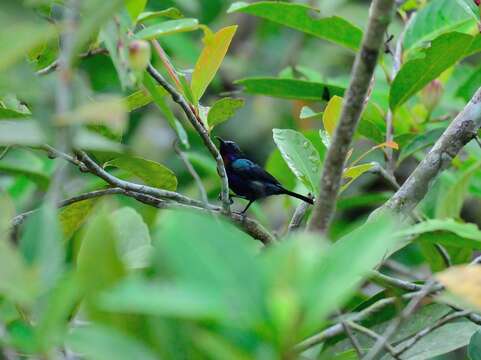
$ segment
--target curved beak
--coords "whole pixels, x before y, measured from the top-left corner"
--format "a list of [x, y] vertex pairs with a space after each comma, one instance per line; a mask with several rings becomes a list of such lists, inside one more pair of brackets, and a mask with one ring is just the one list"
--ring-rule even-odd
[[226, 142], [221, 138], [217, 136], [214, 137], [219, 141], [220, 144], [222, 144]]

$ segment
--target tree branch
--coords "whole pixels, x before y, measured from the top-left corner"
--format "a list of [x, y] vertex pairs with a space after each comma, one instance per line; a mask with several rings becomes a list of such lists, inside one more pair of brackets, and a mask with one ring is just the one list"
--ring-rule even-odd
[[409, 214], [425, 196], [432, 181], [445, 169], [450, 165], [452, 160], [467, 143], [476, 137], [477, 132], [481, 126], [481, 88], [480, 87], [466, 106], [456, 117], [417, 167], [401, 187], [385, 205], [381, 209], [388, 209], [405, 214]]
[[227, 216], [231, 213], [230, 208], [229, 189], [227, 176], [223, 160], [217, 148], [212, 141], [207, 130], [203, 125], [201, 121], [194, 112], [191, 106], [179, 92], [168, 82], [164, 78], [150, 63], [147, 70], [147, 71], [171, 96], [173, 101], [180, 105], [189, 120], [202, 139], [205, 145], [215, 160], [217, 165], [217, 171], [221, 180], [221, 196], [223, 211]]
[[[79, 55], [79, 59], [84, 59], [101, 54], [108, 54], [108, 53], [107, 49], [101, 48], [96, 48], [88, 51]], [[36, 74], [42, 76], [42, 75], [46, 75], [57, 70], [57, 69], [59, 65], [59, 59], [58, 59], [53, 62], [44, 68], [37, 71]]]
[[392, 15], [394, 0], [374, 0], [371, 6], [367, 29], [362, 42], [361, 48], [356, 57], [352, 73], [352, 79], [344, 100], [340, 119], [338, 124], [324, 164], [320, 186], [320, 192], [315, 202], [313, 213], [308, 229], [312, 231], [326, 232], [335, 209], [336, 199], [339, 191], [343, 169], [348, 151], [362, 111], [379, 54], [379, 50], [383, 42], [383, 37]]
[[[379, 334], [363, 326], [351, 321], [347, 321], [348, 324], [352, 329], [364, 334], [365, 335], [375, 340], [379, 340], [383, 337]], [[385, 344], [385, 348], [388, 353], [396, 359], [400, 359], [395, 350], [387, 341]]]

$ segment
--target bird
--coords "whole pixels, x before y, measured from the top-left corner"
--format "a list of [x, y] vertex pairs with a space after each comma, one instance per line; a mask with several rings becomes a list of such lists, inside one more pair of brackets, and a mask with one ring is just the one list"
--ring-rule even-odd
[[228, 180], [229, 188], [239, 197], [250, 201], [240, 214], [244, 214], [254, 201], [268, 196], [285, 194], [297, 198], [310, 204], [314, 203], [313, 199], [291, 191], [284, 188], [278, 180], [259, 165], [245, 157], [238, 145], [234, 142], [225, 140], [219, 137], [216, 137], [219, 142], [219, 151], [224, 163]]

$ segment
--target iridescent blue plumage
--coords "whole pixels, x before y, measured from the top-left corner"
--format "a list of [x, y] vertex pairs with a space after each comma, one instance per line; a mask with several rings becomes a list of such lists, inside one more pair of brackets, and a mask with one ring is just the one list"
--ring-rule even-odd
[[230, 189], [238, 196], [246, 199], [250, 201], [242, 213], [244, 213], [255, 200], [269, 196], [274, 195], [284, 194], [292, 196], [312, 204], [313, 200], [304, 196], [290, 191], [286, 189], [270, 174], [260, 166], [245, 157], [238, 146], [233, 141], [225, 141], [219, 138], [220, 144], [220, 152], [225, 164]]

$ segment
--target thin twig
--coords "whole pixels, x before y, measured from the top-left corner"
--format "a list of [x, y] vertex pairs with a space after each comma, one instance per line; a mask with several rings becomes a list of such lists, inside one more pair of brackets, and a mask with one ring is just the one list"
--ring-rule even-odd
[[11, 148], [11, 146], [6, 146], [0, 154], [0, 160], [2, 160], [7, 154]]
[[162, 62], [167, 71], [168, 74], [175, 84], [178, 90], [180, 91], [182, 90], [182, 86], [176, 71], [170, 60], [168, 56], [160, 44], [156, 39], [152, 39], [151, 42], [154, 48]]
[[382, 284], [387, 284], [394, 287], [407, 291], [419, 291], [423, 289], [423, 285], [418, 284], [407, 281], [386, 275], [381, 273], [377, 271], [372, 271], [372, 277], [375, 281], [379, 281]]
[[188, 119], [200, 136], [204, 143], [204, 144], [216, 162], [217, 170], [221, 180], [221, 196], [223, 212], [227, 215], [231, 214], [230, 207], [229, 189], [227, 176], [223, 160], [217, 148], [212, 141], [207, 130], [202, 123], [202, 122], [193, 111], [191, 106], [179, 92], [169, 83], [163, 77], [150, 63], [147, 70], [147, 71], [171, 96], [172, 100], [181, 106]]
[[351, 329], [351, 324], [347, 321], [343, 319], [343, 315], [340, 310], [338, 313], [340, 320], [342, 326], [344, 331], [352, 346], [355, 350], [359, 358], [363, 357], [363, 352], [361, 348], [361, 346], [358, 340], [353, 333]]
[[[352, 329], [364, 334], [365, 335], [375, 340], [379, 340], [383, 337], [379, 334], [363, 326], [352, 321], [347, 321], [348, 324]], [[385, 348], [388, 353], [396, 359], [400, 359], [395, 350], [387, 341], [385, 344]]]
[[356, 127], [360, 117], [377, 62], [380, 49], [383, 43], [383, 36], [390, 22], [393, 10], [394, 0], [374, 0], [370, 8], [367, 31], [364, 36], [361, 47], [357, 55], [353, 68], [350, 85], [346, 93], [339, 121], [325, 160], [320, 185], [320, 192], [315, 202], [313, 213], [308, 229], [312, 231], [326, 232], [335, 209], [336, 200], [340, 187], [343, 169]]
[[405, 352], [411, 348], [424, 337], [426, 336], [435, 330], [448, 323], [454, 320], [467, 316], [472, 312], [465, 310], [462, 311], [454, 312], [440, 319], [433, 324], [423, 329], [397, 347], [395, 353], [398, 357]]
[[306, 214], [308, 209], [309, 209], [309, 204], [305, 202], [302, 202], [297, 206], [290, 222], [288, 226], [287, 233], [288, 234], [289, 234], [299, 229]]
[[369, 171], [371, 172], [379, 175], [383, 178], [392, 186], [394, 190], [399, 190], [400, 186], [393, 174], [389, 172], [385, 169], [378, 163], [376, 163], [376, 165]]
[[416, 295], [409, 302], [403, 310], [400, 315], [393, 319], [383, 334], [381, 338], [377, 340], [371, 349], [363, 359], [364, 360], [376, 360], [384, 347], [385, 349], [385, 345], [397, 331], [403, 322], [413, 314], [416, 310], [424, 298], [432, 292], [438, 285], [435, 280], [430, 280], [424, 285], [422, 290], [416, 293]]
[[194, 180], [198, 188], [201, 199], [204, 203], [204, 204], [208, 204], [208, 198], [207, 193], [201, 179], [199, 175], [188, 158], [181, 150], [178, 145], [178, 141], [176, 140], [173, 145], [174, 149], [181, 159], [184, 165]]

